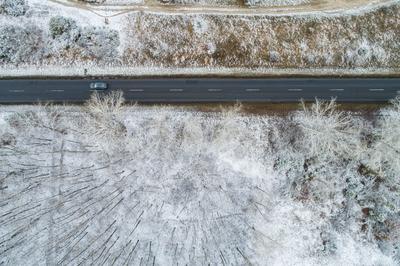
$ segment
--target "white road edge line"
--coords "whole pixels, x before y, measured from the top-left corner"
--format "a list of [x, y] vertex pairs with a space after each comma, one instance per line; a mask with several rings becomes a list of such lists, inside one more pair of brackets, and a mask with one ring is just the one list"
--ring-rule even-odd
[[288, 89], [288, 91], [302, 91], [304, 89]]
[[16, 93], [21, 93], [25, 91], [23, 90], [9, 90], [9, 92]]
[[369, 91], [384, 91], [384, 89], [369, 89]]

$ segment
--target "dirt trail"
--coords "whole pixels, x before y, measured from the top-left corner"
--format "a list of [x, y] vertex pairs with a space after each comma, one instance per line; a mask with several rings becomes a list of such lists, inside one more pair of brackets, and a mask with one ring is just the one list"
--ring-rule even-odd
[[313, 0], [309, 3], [299, 5], [287, 6], [263, 7], [256, 7], [252, 8], [236, 6], [210, 6], [200, 5], [196, 6], [190, 5], [166, 5], [158, 4], [154, 1], [145, 2], [144, 4], [120, 5], [95, 5], [79, 3], [74, 0], [49, 0], [49, 1], [67, 6], [85, 9], [103, 17], [114, 17], [128, 12], [141, 11], [153, 12], [174, 13], [200, 14], [209, 13], [215, 14], [262, 15], [272, 15], [299, 14], [319, 12], [334, 13], [347, 11], [358, 8], [371, 7], [382, 4], [397, 2], [399, 0]]

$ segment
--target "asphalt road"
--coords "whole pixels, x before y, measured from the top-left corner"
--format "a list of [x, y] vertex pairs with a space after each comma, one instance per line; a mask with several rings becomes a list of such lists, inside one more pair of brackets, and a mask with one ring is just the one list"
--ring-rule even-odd
[[[312, 100], [316, 98], [325, 99], [336, 97], [339, 102], [383, 102], [400, 95], [400, 78], [381, 78], [377, 79], [357, 78], [336, 79], [328, 78], [313, 78], [249, 79], [201, 78], [186, 79], [173, 78], [169, 79], [142, 79], [120, 80], [102, 80], [108, 83], [110, 90], [116, 89], [124, 91], [124, 95], [127, 100], [142, 102], [224, 102], [231, 101], [254, 102], [284, 102], [299, 101], [299, 99]], [[91, 93], [88, 85], [94, 80], [0, 80], [0, 103], [28, 103], [42, 101], [67, 102], [81, 102], [87, 99]]]

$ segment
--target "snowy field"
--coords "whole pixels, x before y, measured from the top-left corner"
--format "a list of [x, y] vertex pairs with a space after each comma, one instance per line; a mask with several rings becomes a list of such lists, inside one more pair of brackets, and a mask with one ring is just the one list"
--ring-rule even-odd
[[352, 113], [344, 113], [332, 102], [318, 102], [285, 116], [251, 115], [240, 111], [240, 106], [224, 109], [220, 112], [201, 112], [189, 108], [124, 105], [120, 94], [114, 93], [111, 97], [95, 96], [84, 106], [0, 106], [0, 265], [315, 265], [400, 265], [400, 219], [400, 98], [377, 113], [372, 120]]
[[229, 15], [225, 13], [183, 10], [175, 12], [164, 12], [162, 8], [154, 10], [150, 8], [113, 11], [111, 7], [103, 10], [62, 4], [53, 1], [31, 0], [0, 0], [0, 77], [9, 76], [56, 75], [60, 76], [87, 75], [154, 75], [154, 68], [159, 73], [169, 73], [172, 69], [175, 74], [196, 73], [238, 75], [245, 73], [278, 74], [285, 72], [320, 74], [354, 73], [400, 73], [400, 5], [398, 0], [379, 1], [352, 9], [339, 11], [289, 14], [274, 14], [250, 13]]

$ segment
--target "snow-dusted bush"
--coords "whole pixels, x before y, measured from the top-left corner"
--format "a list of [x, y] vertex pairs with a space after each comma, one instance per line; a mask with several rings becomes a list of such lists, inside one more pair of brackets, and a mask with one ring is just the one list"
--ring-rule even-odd
[[117, 49], [120, 44], [119, 35], [117, 31], [105, 28], [93, 27], [88, 27], [82, 29], [79, 37], [77, 41], [78, 46], [82, 48], [82, 55], [86, 57], [92, 58], [96, 60], [105, 61], [113, 60], [117, 56], [118, 52]]
[[6, 24], [4, 25], [0, 25], [0, 61], [6, 62], [17, 63], [31, 62], [35, 61], [39, 58], [44, 46], [42, 32], [38, 27], [28, 24], [20, 25], [22, 26], [16, 25]]
[[16, 144], [16, 140], [14, 136], [11, 134], [7, 132], [6, 133], [0, 134], [0, 147], [5, 146], [15, 145]]
[[350, 65], [356, 65], [365, 64], [369, 62], [378, 61], [383, 61], [388, 60], [388, 56], [384, 48], [377, 43], [372, 43], [365, 39], [361, 39], [349, 44], [346, 48], [345, 57], [345, 61]]
[[110, 29], [97, 27], [92, 27], [82, 28], [78, 26], [75, 20], [60, 16], [50, 18], [49, 25], [50, 34], [54, 39], [52, 48], [54, 53], [61, 53], [65, 50], [72, 48], [83, 58], [91, 60], [104, 61], [111, 61], [115, 59], [117, 55], [117, 49], [120, 43], [118, 32]]
[[76, 43], [80, 33], [80, 29], [77, 25], [76, 21], [70, 18], [60, 16], [56, 16], [51, 18], [49, 22], [49, 28], [50, 34], [53, 38], [52, 45], [51, 49], [53, 54], [62, 54], [66, 50], [77, 47]]
[[278, 52], [274, 51], [270, 51], [269, 54], [269, 61], [272, 63], [279, 62], [280, 58], [280, 56]]
[[13, 16], [21, 16], [25, 14], [28, 8], [27, 4], [26, 4], [25, 0], [0, 0], [0, 14], [4, 13], [5, 14]]
[[52, 17], [49, 22], [49, 27], [50, 33], [53, 38], [57, 38], [63, 35], [67, 35], [69, 36], [71, 31], [78, 28], [75, 20], [68, 18], [60, 16], [55, 16], [57, 17]]

